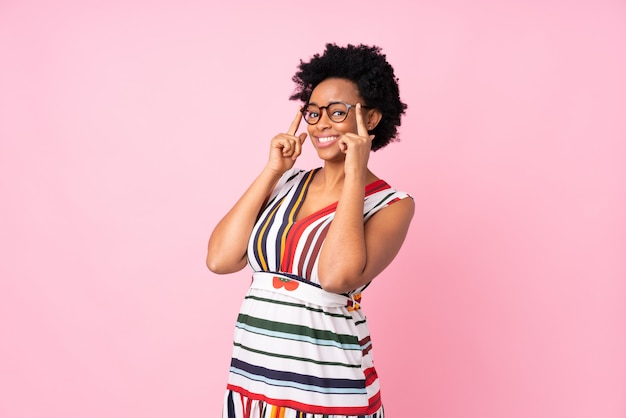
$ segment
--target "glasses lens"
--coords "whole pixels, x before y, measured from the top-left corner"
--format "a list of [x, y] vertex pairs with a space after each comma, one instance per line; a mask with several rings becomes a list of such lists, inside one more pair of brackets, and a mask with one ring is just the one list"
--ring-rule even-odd
[[348, 112], [348, 107], [343, 103], [334, 103], [329, 105], [327, 110], [329, 117], [333, 122], [343, 122], [347, 118]]
[[310, 124], [315, 124], [320, 118], [320, 110], [318, 107], [314, 106], [308, 106], [304, 109], [303, 114], [303, 116], [306, 122]]

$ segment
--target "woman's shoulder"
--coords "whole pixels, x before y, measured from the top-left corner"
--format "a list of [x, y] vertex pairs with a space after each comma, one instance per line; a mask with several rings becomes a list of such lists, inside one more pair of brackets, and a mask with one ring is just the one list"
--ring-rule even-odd
[[294, 167], [284, 172], [280, 179], [286, 182], [300, 176], [308, 171], [297, 167]]
[[272, 194], [272, 198], [278, 195], [283, 194], [287, 192], [295, 185], [300, 183], [305, 176], [313, 170], [307, 170], [295, 167], [294, 167], [284, 172], [274, 188]]
[[412, 211], [414, 204], [414, 198], [407, 192], [400, 190], [393, 187], [383, 179], [379, 179], [367, 185], [365, 196], [365, 214], [366, 218], [376, 213], [380, 210], [401, 201], [407, 201], [400, 206], [406, 206], [406, 210]]
[[277, 185], [295, 183], [299, 182], [303, 178], [307, 175], [314, 170], [300, 169], [302, 168], [293, 167], [285, 172], [281, 177]]
[[395, 200], [396, 199], [413, 198], [409, 193], [395, 188], [393, 187], [383, 179], [378, 178], [378, 179], [368, 184], [365, 192], [366, 198], [370, 198], [374, 200], [380, 198], [387, 200], [391, 198]]

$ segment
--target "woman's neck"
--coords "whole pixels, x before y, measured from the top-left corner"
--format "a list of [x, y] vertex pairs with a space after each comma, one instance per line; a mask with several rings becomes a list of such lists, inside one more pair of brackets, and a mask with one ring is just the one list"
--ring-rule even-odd
[[[345, 180], [345, 175], [344, 164], [335, 164], [328, 162], [326, 162], [323, 168], [316, 174], [316, 178], [318, 181], [318, 187], [328, 192], [336, 191], [341, 189]], [[367, 171], [366, 184], [376, 181], [378, 178], [368, 169]]]

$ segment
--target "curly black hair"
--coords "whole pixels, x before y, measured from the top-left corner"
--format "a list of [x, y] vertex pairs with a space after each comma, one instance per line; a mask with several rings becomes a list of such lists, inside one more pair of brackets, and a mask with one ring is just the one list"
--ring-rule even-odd
[[295, 92], [290, 96], [290, 100], [300, 100], [306, 103], [310, 100], [312, 92], [317, 85], [328, 78], [342, 78], [354, 82], [357, 86], [359, 93], [365, 101], [364, 105], [378, 109], [382, 114], [381, 122], [369, 133], [375, 135], [371, 149], [375, 151], [385, 146], [390, 142], [397, 139], [397, 128], [401, 123], [401, 117], [405, 112], [407, 105], [400, 100], [398, 80], [391, 65], [387, 62], [386, 57], [378, 46], [356, 45], [349, 45], [342, 47], [328, 43], [323, 54], [315, 54], [309, 62], [300, 61], [299, 69], [292, 79], [296, 84]]

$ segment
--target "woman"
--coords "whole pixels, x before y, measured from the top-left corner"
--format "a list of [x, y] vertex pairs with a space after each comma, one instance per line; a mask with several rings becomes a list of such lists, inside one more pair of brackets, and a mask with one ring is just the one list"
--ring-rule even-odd
[[[393, 189], [368, 169], [369, 151], [382, 148], [395, 138], [406, 105], [400, 101], [397, 81], [392, 68], [378, 47], [327, 44], [323, 54], [301, 63], [293, 79], [298, 86], [291, 98], [304, 102], [286, 133], [279, 134], [271, 140], [269, 161], [241, 198], [215, 228], [208, 243], [207, 265], [211, 271], [221, 274], [236, 272], [249, 263], [253, 271], [253, 281], [243, 303], [236, 325], [233, 354], [222, 417], [384, 417], [377, 375], [373, 365], [370, 339], [366, 319], [359, 305], [361, 292], [396, 256], [404, 240], [414, 212], [414, 203], [408, 194]], [[303, 117], [307, 124], [308, 135], [324, 167], [306, 171], [294, 168], [307, 134], [295, 135]]]

